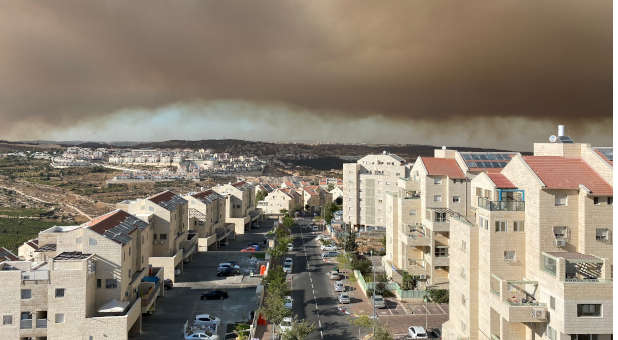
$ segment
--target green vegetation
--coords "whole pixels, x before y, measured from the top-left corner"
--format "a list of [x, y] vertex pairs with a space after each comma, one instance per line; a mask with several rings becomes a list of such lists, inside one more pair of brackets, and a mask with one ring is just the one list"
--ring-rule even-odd
[[314, 323], [310, 323], [306, 321], [299, 321], [294, 319], [292, 323], [292, 328], [282, 335], [282, 340], [303, 340], [307, 338], [316, 328]]
[[11, 217], [37, 217], [48, 216], [49, 214], [53, 214], [53, 209], [52, 211], [44, 209], [36, 208], [24, 208], [14, 209], [4, 208], [0, 208], [0, 215]]
[[351, 263], [353, 269], [356, 270], [360, 271], [363, 275], [370, 273], [371, 273], [372, 265], [371, 261], [365, 258], [361, 257], [353, 257]]
[[237, 323], [233, 331], [236, 336], [236, 340], [248, 340], [249, 336], [248, 335], [250, 328], [251, 327], [247, 324], [243, 323], [239, 323], [238, 325]]
[[373, 340], [392, 340], [393, 338], [385, 328], [375, 320], [371, 319], [368, 315], [361, 315], [353, 320], [352, 319], [351, 324], [359, 328], [358, 333], [359, 331], [359, 340], [361, 337], [361, 329], [366, 329], [373, 328], [374, 332], [371, 338]]
[[448, 303], [449, 301], [449, 291], [445, 289], [432, 289], [428, 290], [430, 300], [435, 303]]
[[285, 216], [283, 219], [283, 225], [288, 228], [292, 228], [290, 227], [294, 226], [295, 222], [293, 218], [289, 216]]
[[400, 273], [402, 274], [402, 283], [401, 288], [404, 290], [415, 290], [417, 287], [417, 280], [413, 278], [413, 276], [409, 274], [410, 273], [404, 271], [404, 272]]
[[342, 209], [342, 207], [332, 202], [331, 203], [326, 205], [324, 211], [325, 211], [324, 216], [324, 218], [327, 224], [330, 223], [333, 217], [333, 214], [334, 212]]
[[343, 241], [343, 248], [348, 252], [355, 252], [357, 249], [356, 237], [355, 233], [351, 232], [345, 236], [345, 237]]
[[256, 202], [260, 202], [260, 201], [264, 200], [267, 195], [267, 192], [265, 191], [259, 191], [256, 195]]
[[10, 250], [15, 251], [24, 242], [32, 238], [36, 238], [39, 232], [55, 225], [68, 224], [52, 220], [27, 219], [7, 218], [0, 218], [0, 247], [5, 247]]

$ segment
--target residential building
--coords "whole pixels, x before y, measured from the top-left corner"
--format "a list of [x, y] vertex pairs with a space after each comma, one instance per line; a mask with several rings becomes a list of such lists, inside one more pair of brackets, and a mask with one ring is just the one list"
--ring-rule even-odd
[[303, 209], [303, 197], [293, 189], [278, 188], [268, 194], [262, 201], [258, 202], [258, 208], [260, 208], [264, 214], [273, 215], [280, 215], [282, 210], [286, 210], [288, 213], [292, 214], [296, 211]]
[[321, 208], [332, 202], [332, 195], [327, 191], [318, 186], [304, 186], [298, 193], [302, 194], [304, 207], [315, 212], [320, 211]]
[[255, 193], [255, 187], [248, 182], [240, 181], [239, 182], [216, 186], [211, 189], [226, 197], [226, 223], [231, 223], [235, 225], [235, 234], [244, 234], [251, 224], [255, 222], [260, 218], [260, 214], [258, 210], [256, 210]]
[[225, 222], [226, 210], [226, 198], [210, 188], [209, 190], [188, 194], [183, 196], [188, 202], [189, 225], [191, 230], [193, 230], [197, 233], [198, 241], [198, 252], [208, 251], [208, 247], [216, 244], [231, 235], [234, 231], [234, 225]]
[[340, 199], [342, 204], [343, 200], [344, 194], [343, 188], [339, 186], [336, 186], [330, 191], [332, 202], [336, 202], [339, 198]]
[[612, 185], [613, 159], [611, 148], [593, 148], [588, 144], [571, 142], [560, 127], [558, 137], [552, 137], [553, 143], [534, 143], [534, 156], [514, 155], [501, 171], [481, 173], [471, 181], [472, 195], [471, 208], [473, 212], [468, 219], [450, 218], [451, 231], [449, 321], [443, 325], [444, 339], [549, 339], [554, 340], [611, 339], [613, 332], [612, 268], [613, 258], [611, 236], [613, 229], [613, 189]]
[[386, 152], [382, 154], [365, 156], [355, 163], [343, 163], [343, 185], [344, 189], [343, 202], [343, 221], [357, 228], [367, 226], [384, 227], [386, 214], [385, 203], [385, 194], [397, 192], [397, 179], [402, 178], [408, 178], [410, 168], [401, 157]]
[[12, 252], [4, 247], [0, 247], [0, 261], [15, 261], [19, 260], [18, 256], [17, 256]]
[[149, 262], [152, 266], [164, 268], [165, 279], [175, 280], [176, 270], [181, 271], [183, 260], [188, 261], [197, 249], [197, 238], [188, 232], [188, 203], [184, 198], [170, 191], [165, 191], [140, 200], [118, 202], [117, 207], [151, 224], [152, 228], [153, 250]]

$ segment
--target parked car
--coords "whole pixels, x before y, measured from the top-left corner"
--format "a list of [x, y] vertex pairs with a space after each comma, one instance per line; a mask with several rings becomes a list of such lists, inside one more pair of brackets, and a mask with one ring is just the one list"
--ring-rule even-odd
[[288, 257], [284, 259], [284, 265], [292, 265], [293, 263], [293, 259], [290, 257]]
[[375, 295], [374, 299], [375, 307], [378, 308], [385, 308], [386, 306], [385, 301], [382, 295]]
[[441, 329], [437, 328], [432, 328], [434, 329], [429, 329], [427, 332], [428, 338], [433, 339], [441, 339], [441, 334], [442, 336]]
[[340, 280], [340, 275], [338, 271], [334, 271], [334, 270], [330, 272], [329, 273], [329, 278], [332, 280]]
[[293, 298], [290, 296], [285, 296], [284, 299], [284, 306], [289, 309], [292, 309], [293, 303]]
[[344, 304], [349, 304], [350, 302], [350, 296], [348, 294], [344, 293], [343, 293], [338, 296], [339, 303]]
[[280, 331], [281, 333], [285, 333], [286, 332], [292, 328], [292, 318], [290, 317], [284, 317], [279, 325]]
[[219, 325], [221, 321], [220, 318], [213, 316], [209, 314], [200, 314], [195, 316], [194, 325], [208, 325], [206, 326], [215, 325]]
[[344, 292], [345, 290], [345, 286], [343, 282], [344, 281], [336, 281], [334, 285], [334, 288], [336, 292]]
[[184, 335], [184, 339], [187, 340], [217, 340], [219, 339], [218, 335], [214, 334], [209, 333], [211, 332], [201, 331], [194, 331], [196, 332], [185, 333]]
[[173, 288], [173, 281], [170, 279], [165, 279], [164, 282], [164, 288], [169, 290]]
[[255, 243], [250, 243], [249, 242], [248, 247], [253, 247], [257, 250], [255, 251], [259, 251], [261, 248], [261, 246], [259, 244], [254, 242]]
[[253, 247], [248, 247], [243, 249], [239, 252], [254, 252], [257, 250]]
[[428, 337], [424, 327], [420, 326], [410, 326], [408, 329], [408, 336], [412, 339], [427, 339]]
[[337, 251], [337, 247], [333, 245], [327, 245], [329, 246], [323, 245], [321, 247], [322, 251]]
[[287, 248], [289, 252], [295, 251], [294, 250], [294, 245], [291, 243], [289, 243]]
[[229, 268], [233, 268], [240, 269], [240, 266], [235, 262], [225, 262], [223, 263], [219, 263], [218, 268], [218, 269]]
[[213, 300], [220, 299], [222, 300], [228, 298], [228, 293], [224, 291], [220, 290], [211, 290], [201, 295], [200, 299], [203, 300]]
[[234, 268], [226, 267], [224, 267], [218, 270], [216, 275], [219, 277], [223, 277], [232, 276], [239, 274], [240, 272], [238, 269]]
[[317, 225], [313, 225], [312, 227], [312, 231], [319, 231], [319, 227]]

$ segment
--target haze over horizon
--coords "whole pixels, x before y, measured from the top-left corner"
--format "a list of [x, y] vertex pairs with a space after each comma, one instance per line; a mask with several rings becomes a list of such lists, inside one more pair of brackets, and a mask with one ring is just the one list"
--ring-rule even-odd
[[449, 1], [415, 2], [333, 1], [287, 2], [279, 0], [251, 1], [116, 1], [94, 2], [69, 1], [39, 2], [27, 0], [0, 4], [0, 133], [1, 139], [22, 140], [47, 139], [55, 140], [130, 141], [219, 139], [224, 138], [271, 141], [328, 141], [346, 143], [388, 143], [445, 145], [530, 150], [532, 142], [543, 142], [563, 123], [573, 140], [601, 146], [612, 145], [612, 1], [593, 2], [565, 1], [460, 3]]

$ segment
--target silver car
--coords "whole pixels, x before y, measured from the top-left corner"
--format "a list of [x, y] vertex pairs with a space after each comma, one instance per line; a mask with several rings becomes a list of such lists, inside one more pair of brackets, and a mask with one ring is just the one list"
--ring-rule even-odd
[[339, 303], [344, 304], [349, 304], [350, 302], [350, 296], [348, 294], [344, 293], [343, 293], [339, 295], [338, 299]]

